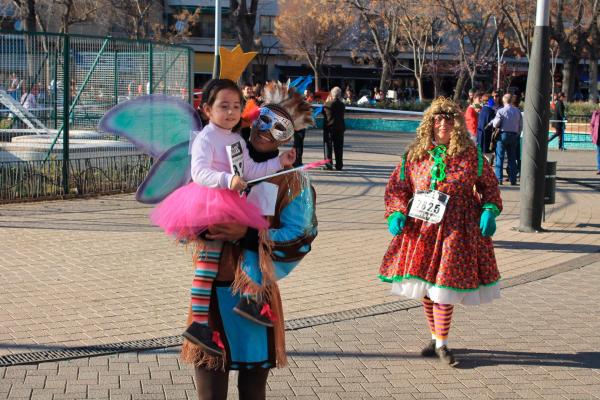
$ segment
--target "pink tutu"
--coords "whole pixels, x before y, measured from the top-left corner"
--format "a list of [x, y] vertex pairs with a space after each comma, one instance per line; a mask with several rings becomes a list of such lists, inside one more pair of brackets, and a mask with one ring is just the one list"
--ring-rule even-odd
[[237, 223], [257, 229], [268, 228], [268, 222], [262, 215], [258, 207], [247, 202], [245, 196], [241, 197], [232, 190], [207, 188], [192, 182], [176, 190], [155, 207], [150, 216], [152, 223], [160, 227], [169, 235], [175, 235], [178, 239], [193, 238], [206, 229], [210, 225], [226, 223]]

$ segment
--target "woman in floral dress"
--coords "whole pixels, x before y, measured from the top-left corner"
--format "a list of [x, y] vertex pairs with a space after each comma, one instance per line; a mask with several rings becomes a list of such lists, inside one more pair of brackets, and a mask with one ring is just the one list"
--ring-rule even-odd
[[392, 283], [392, 293], [416, 299], [422, 300], [431, 333], [431, 340], [421, 353], [425, 357], [439, 357], [444, 363], [453, 364], [455, 359], [447, 344], [454, 304], [475, 305], [492, 301], [500, 296], [499, 275], [491, 237], [496, 230], [495, 219], [503, 208], [495, 173], [470, 138], [465, 126], [464, 118], [458, 105], [449, 99], [439, 98], [426, 111], [414, 141], [391, 176], [385, 194], [386, 217], [390, 231], [394, 236], [384, 257], [379, 276], [384, 281]]

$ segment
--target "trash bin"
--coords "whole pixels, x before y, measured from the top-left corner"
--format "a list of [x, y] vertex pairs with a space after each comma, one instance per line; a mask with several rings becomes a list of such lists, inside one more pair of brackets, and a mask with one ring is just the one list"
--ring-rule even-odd
[[546, 166], [545, 178], [544, 193], [544, 204], [555, 204], [556, 179], [557, 161], [547, 161]]

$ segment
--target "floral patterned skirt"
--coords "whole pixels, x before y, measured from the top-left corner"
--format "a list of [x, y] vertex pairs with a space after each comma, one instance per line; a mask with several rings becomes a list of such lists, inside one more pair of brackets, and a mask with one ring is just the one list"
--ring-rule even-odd
[[415, 219], [409, 218], [402, 234], [393, 238], [384, 257], [378, 276], [384, 281], [393, 283], [391, 293], [421, 300], [426, 295], [435, 302], [446, 304], [479, 304], [489, 302], [500, 296], [499, 274], [491, 238], [482, 236], [479, 226], [480, 207], [473, 204], [468, 207], [460, 207], [448, 208], [443, 220], [438, 224], [431, 224]]

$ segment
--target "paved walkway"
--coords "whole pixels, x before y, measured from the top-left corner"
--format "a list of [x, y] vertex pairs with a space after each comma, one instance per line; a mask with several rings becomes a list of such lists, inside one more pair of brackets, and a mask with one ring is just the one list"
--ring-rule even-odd
[[[0, 293], [0, 356], [43, 350], [64, 350], [72, 347], [178, 335], [183, 328], [190, 274], [190, 255], [149, 225], [146, 216], [150, 208], [136, 203], [130, 194], [89, 199], [0, 206], [0, 274], [4, 280]], [[296, 271], [281, 284], [288, 320], [388, 304], [399, 299], [388, 295], [389, 287], [375, 279], [380, 260], [390, 238], [382, 218], [384, 188], [391, 171], [411, 136], [385, 133], [348, 132], [345, 165], [343, 172], [318, 171], [312, 174], [318, 194], [319, 235], [310, 254]], [[499, 220], [495, 242], [500, 268], [504, 278], [514, 278], [555, 266], [586, 267], [553, 277], [564, 284], [563, 276], [575, 274], [578, 283], [595, 286], [592, 263], [600, 259], [600, 214], [597, 210], [600, 182], [594, 174], [594, 154], [590, 152], [550, 152], [549, 159], [559, 160], [557, 204], [546, 208], [545, 233], [527, 234], [513, 230], [518, 225], [519, 201], [518, 187], [502, 187], [505, 210]], [[385, 370], [394, 389], [407, 382], [393, 371], [406, 371], [414, 364], [426, 369], [436, 365], [410, 356], [381, 356], [402, 337], [402, 351], [415, 352], [421, 345], [423, 322], [418, 309], [289, 332], [289, 348], [298, 351], [291, 369], [278, 370], [270, 380], [274, 398], [299, 395], [299, 388], [287, 383], [285, 376], [304, 376], [335, 393], [343, 383], [367, 393], [390, 396], [389, 385], [367, 377], [373, 368], [375, 377]], [[0, 400], [4, 394], [12, 398], [54, 385], [60, 394], [73, 385], [77, 394], [66, 398], [109, 398], [118, 398], [120, 392], [126, 399], [150, 386], [158, 391], [153, 398], [185, 398], [184, 392], [193, 393], [190, 371], [178, 364], [173, 351], [122, 355], [0, 369]], [[487, 308], [458, 311], [454, 333], [458, 341], [471, 336], [478, 347], [455, 342], [455, 347], [504, 349], [514, 364], [520, 356], [510, 346], [521, 341], [532, 347], [519, 350], [545, 353], [530, 343], [535, 322], [523, 312], [512, 324], [503, 307], [515, 292], [517, 306], [536, 307], [555, 295], [543, 294], [529, 297], [531, 284], [505, 289], [507, 299]], [[591, 352], [598, 348], [589, 341], [597, 337], [597, 327], [586, 335], [579, 332], [591, 311], [582, 311], [577, 301], [559, 302], [574, 323], [563, 323], [555, 344], [560, 350], [577, 342]], [[323, 356], [336, 362], [322, 368], [310, 353], [316, 349], [308, 345], [322, 342], [320, 335], [326, 335], [326, 343], [337, 343], [337, 352], [348, 347], [367, 355]], [[25, 378], [47, 368], [60, 376], [61, 368], [69, 373], [69, 384], [60, 385], [61, 378]], [[321, 158], [316, 131], [309, 133], [306, 160]], [[468, 371], [493, 375], [504, 369], [503, 362], [473, 366]], [[124, 384], [129, 375], [138, 371], [152, 382]], [[508, 332], [490, 342], [486, 337], [500, 327]], [[310, 397], [317, 397], [316, 385], [301, 383]], [[365, 381], [352, 382], [352, 371], [362, 370]], [[106, 368], [113, 376], [102, 380], [113, 386], [101, 387], [101, 374]], [[594, 366], [584, 360], [586, 376], [595, 376]], [[594, 299], [591, 291], [584, 296], [589, 307]], [[327, 332], [349, 331], [335, 338]], [[531, 389], [536, 396], [546, 397], [544, 393]], [[486, 381], [483, 396], [492, 384]], [[53, 391], [39, 390], [44, 397]], [[115, 368], [128, 372], [116, 375]], [[538, 327], [555, 329], [546, 323]], [[567, 291], [580, 288], [563, 286]]]
[[[459, 363], [453, 368], [443, 365], [435, 359], [422, 359], [418, 353], [429, 338], [422, 309], [416, 308], [405, 311], [341, 322], [288, 332], [289, 367], [273, 371], [268, 382], [268, 398], [277, 399], [549, 399], [600, 399], [600, 321], [595, 314], [600, 300], [600, 261], [589, 266], [532, 283], [503, 290], [503, 298], [490, 305], [479, 307], [457, 307], [450, 339]], [[164, 350], [130, 353], [6, 368], [0, 368], [0, 398], [15, 399], [196, 399], [192, 368], [178, 361], [178, 347]], [[230, 384], [230, 398], [237, 398], [234, 372]]]

